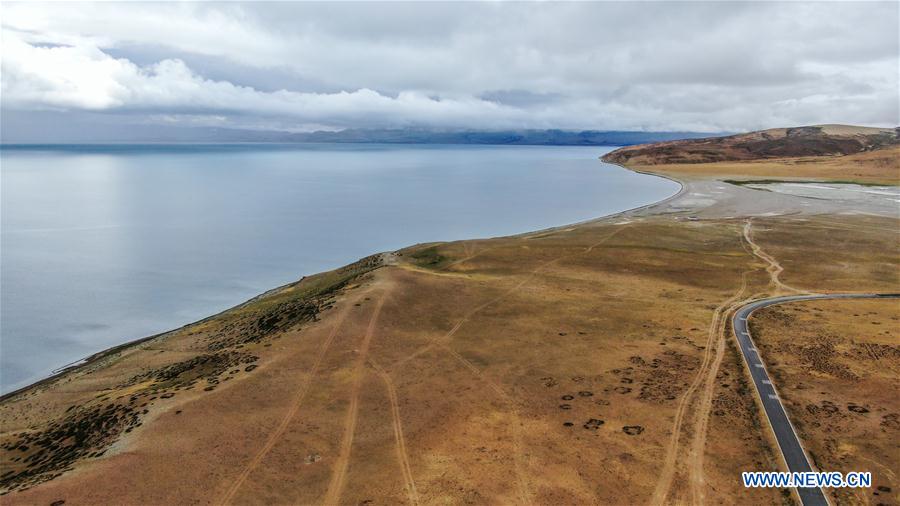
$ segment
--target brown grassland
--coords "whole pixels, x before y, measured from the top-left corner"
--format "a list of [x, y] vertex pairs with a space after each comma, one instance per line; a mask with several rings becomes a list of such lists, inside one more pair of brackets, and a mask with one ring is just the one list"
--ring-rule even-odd
[[631, 165], [634, 169], [680, 177], [711, 177], [740, 180], [775, 179], [790, 181], [825, 181], [895, 185], [900, 184], [900, 168], [896, 162], [900, 157], [900, 145], [884, 149], [842, 156], [795, 157], [770, 160], [733, 161], [691, 164], [656, 164], [652, 165], [636, 164]]
[[[728, 327], [728, 313], [745, 299], [790, 291], [900, 291], [897, 217], [856, 214], [801, 214], [789, 209], [781, 216], [763, 216], [769, 198], [790, 207], [793, 198], [724, 184], [723, 196], [762, 207], [737, 214], [723, 201], [701, 210], [677, 207], [694, 190], [689, 182], [683, 194], [668, 203], [568, 227], [503, 238], [418, 245], [304, 279], [201, 322], [97, 356], [85, 365], [6, 397], [0, 403], [0, 487], [3, 504], [244, 503], [315, 504], [449, 503], [630, 504], [653, 502], [794, 503], [790, 491], [742, 488], [740, 471], [780, 469], [781, 462]], [[820, 466], [862, 466], [896, 491], [879, 495], [879, 502], [896, 501], [897, 397], [887, 398], [898, 381], [896, 308], [824, 302], [796, 307], [841, 308], [837, 318], [805, 322], [817, 311], [776, 308], [759, 316], [764, 338], [786, 383], [799, 373], [810, 390], [788, 389], [788, 399], [799, 407], [831, 400], [841, 416], [820, 420], [804, 413], [801, 424]], [[778, 355], [791, 347], [824, 346], [815, 336], [834, 336], [835, 359], [859, 377], [856, 387], [826, 373], [807, 378], [807, 365]], [[881, 450], [894, 469], [863, 460], [879, 418], [893, 414], [894, 423], [876, 435], [888, 442]], [[892, 334], [868, 334], [882, 359], [852, 354], [869, 348], [846, 314], [871, 314], [872, 327]], [[784, 343], [777, 325], [805, 325], [810, 343]], [[832, 178], [831, 158], [804, 166], [802, 178]], [[866, 422], [847, 441], [837, 436], [855, 418]], [[846, 413], [848, 402], [869, 407], [869, 414]], [[691, 175], [719, 173], [720, 168], [691, 167]], [[866, 398], [859, 386], [888, 386]], [[880, 178], [880, 164], [871, 163], [865, 177]], [[798, 163], [788, 159], [778, 170], [793, 171]], [[794, 319], [770, 317], [779, 311]]]
[[792, 303], [769, 307], [757, 313], [750, 319], [755, 340], [767, 362], [769, 372], [782, 387], [781, 394], [794, 425], [819, 469], [845, 472], [867, 470], [873, 472], [873, 489], [830, 489], [836, 504], [898, 504], [897, 490], [900, 485], [896, 475], [900, 445], [900, 398], [897, 381], [900, 371], [900, 304], [896, 299], [882, 300], [832, 300]]

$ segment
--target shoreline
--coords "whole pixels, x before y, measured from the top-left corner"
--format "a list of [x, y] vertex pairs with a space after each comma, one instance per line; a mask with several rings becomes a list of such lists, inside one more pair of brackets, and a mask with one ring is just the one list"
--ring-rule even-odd
[[[598, 222], [663, 205], [683, 195], [687, 189], [686, 181], [680, 180], [671, 176], [633, 169], [618, 163], [606, 161], [603, 157], [599, 158], [601, 162], [616, 166], [628, 171], [640, 174], [657, 177], [669, 180], [679, 185], [679, 189], [673, 194], [661, 200], [609, 214], [591, 218], [584, 220], [516, 234], [484, 238], [468, 239], [463, 239], [463, 241], [476, 240], [486, 240], [504, 238], [511, 238], [524, 237], [558, 231], [564, 229]], [[409, 246], [416, 246], [422, 244], [440, 244], [440, 241], [435, 243], [419, 243]]]
[[[582, 187], [587, 219], [565, 226], [565, 216], [531, 206], [547, 229], [471, 240], [463, 229], [447, 241], [435, 226], [417, 227], [431, 240], [334, 269], [324, 262], [315, 274], [264, 292], [233, 308], [175, 330], [115, 346], [61, 369], [59, 374], [4, 398], [5, 456], [13, 473], [2, 483], [13, 504], [53, 503], [59, 500], [99, 503], [243, 501], [265, 496], [277, 502], [316, 503], [335, 496], [333, 481], [354, 467], [367, 471], [341, 497], [398, 503], [416, 484], [431, 497], [473, 497], [508, 503], [540, 490], [534, 501], [629, 503], [692, 497], [718, 503], [745, 496], [759, 503], [782, 502], [797, 494], [787, 490], [744, 489], [731, 478], [747, 470], [791, 470], [763, 408], [781, 386], [789, 423], [798, 423], [800, 441], [815, 454], [817, 468], [858, 469], [870, 456], [884, 462], [893, 432], [871, 432], [897, 403], [884, 390], [895, 379], [866, 352], [892, 344], [884, 326], [900, 318], [897, 305], [864, 301], [790, 306], [754, 316], [755, 334], [763, 348], [750, 356], [752, 369], [777, 364], [760, 397], [754, 390], [734, 334], [741, 331], [732, 311], [763, 297], [799, 293], [899, 293], [892, 235], [898, 224], [894, 191], [864, 195], [856, 189], [837, 187], [819, 197], [816, 189], [730, 185], [717, 166], [660, 167], [627, 161], [598, 167], [596, 150], [571, 182]], [[805, 388], [792, 389], [811, 364], [793, 346], [814, 350], [823, 335], [835, 335], [835, 345], [853, 347], [844, 364], [859, 371], [859, 388], [845, 388], [845, 378], [824, 376]], [[567, 203], [568, 192], [541, 185], [532, 202]], [[834, 426], [815, 425], [833, 406], [850, 411]], [[632, 181], [627, 191], [599, 191], [607, 177]], [[853, 451], [833, 451], [828, 439], [837, 427]], [[807, 176], [827, 178], [834, 163], [801, 167]], [[781, 174], [796, 171], [793, 159], [760, 164]], [[349, 253], [396, 249], [402, 239]], [[627, 450], [627, 467], [602, 472]], [[880, 475], [872, 483], [897, 488], [895, 477]], [[828, 494], [838, 501], [864, 495], [833, 490]], [[345, 264], [348, 244], [330, 255]], [[881, 156], [855, 172], [879, 169]], [[438, 454], [441, 473], [426, 472]], [[484, 214], [475, 214], [475, 225], [489, 221]], [[704, 481], [724, 486], [703, 490]], [[683, 468], [686, 485], [676, 483]], [[71, 433], [84, 434], [70, 445]]]
[[[267, 290], [242, 302], [200, 319], [165, 331], [131, 340], [96, 352], [53, 369], [49, 375], [33, 382], [6, 393], [0, 394], [0, 403], [61, 378], [70, 373], [78, 371], [114, 354], [164, 337], [192, 326], [209, 321], [231, 311], [239, 309], [273, 293], [297, 284], [309, 277], [339, 269], [346, 266], [338, 266], [333, 269], [305, 275], [298, 279]], [[604, 160], [607, 153], [597, 158], [600, 162], [619, 167], [630, 172], [667, 179], [680, 185], [678, 191], [664, 199], [621, 211], [584, 220], [515, 234], [478, 238], [460, 239], [464, 241], [524, 237], [551, 232], [598, 222], [663, 205], [683, 195], [687, 188], [686, 182], [671, 176], [633, 169], [621, 164]], [[442, 244], [455, 241], [438, 241], [412, 244], [394, 250], [375, 253], [361, 258], [357, 260], [390, 254], [401, 249], [428, 244]]]

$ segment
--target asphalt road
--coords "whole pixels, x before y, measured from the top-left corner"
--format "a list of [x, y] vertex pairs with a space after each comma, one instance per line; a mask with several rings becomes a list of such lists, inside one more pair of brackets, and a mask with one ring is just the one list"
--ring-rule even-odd
[[[739, 343], [742, 354], [749, 369], [755, 386], [789, 471], [794, 472], [810, 472], [812, 468], [795, 431], [789, 419], [748, 330], [747, 319], [753, 311], [771, 305], [788, 302], [822, 299], [879, 298], [900, 297], [900, 294], [826, 294], [822, 295], [788, 296], [777, 297], [756, 301], [746, 305], [737, 310], [732, 319], [733, 328]], [[803, 506], [826, 506], [828, 503], [824, 494], [820, 488], [797, 488]]]

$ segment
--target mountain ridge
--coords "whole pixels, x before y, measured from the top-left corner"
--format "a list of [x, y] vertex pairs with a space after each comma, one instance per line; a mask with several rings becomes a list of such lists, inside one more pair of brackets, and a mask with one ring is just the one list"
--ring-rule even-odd
[[107, 123], [101, 118], [61, 121], [59, 117], [49, 114], [29, 123], [3, 121], [0, 137], [0, 144], [82, 144], [155, 143], [344, 143], [429, 144], [515, 145], [620, 146], [689, 138], [708, 137], [715, 134], [685, 131], [572, 130], [552, 129], [464, 130], [436, 130], [421, 128], [348, 129], [337, 131], [292, 132], [281, 130], [258, 130], [218, 127]]

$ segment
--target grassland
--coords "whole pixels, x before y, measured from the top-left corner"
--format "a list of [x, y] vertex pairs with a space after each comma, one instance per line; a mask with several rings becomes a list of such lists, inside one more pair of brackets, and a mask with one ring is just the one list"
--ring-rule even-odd
[[897, 394], [897, 380], [900, 373], [900, 302], [888, 300], [833, 300], [792, 303], [770, 307], [755, 314], [751, 321], [753, 334], [774, 378], [781, 386], [781, 393], [794, 424], [818, 468], [844, 472], [871, 471], [874, 479], [873, 489], [831, 489], [831, 497], [837, 504], [898, 504], [897, 456], [900, 451], [900, 398]]
[[678, 177], [732, 179], [746, 181], [753, 181], [762, 179], [773, 180], [806, 182], [810, 181], [886, 185], [900, 185], [900, 166], [897, 162], [900, 157], [900, 145], [886, 149], [843, 156], [794, 157], [771, 160], [755, 160], [689, 164], [631, 164], [635, 169]]
[[275, 290], [221, 315], [101, 356], [54, 379], [5, 397], [0, 404], [0, 485], [4, 504], [66, 503], [290, 503], [294, 504], [447, 503], [631, 504], [653, 502], [738, 503], [791, 503], [790, 491], [742, 488], [740, 471], [778, 469], [780, 465], [728, 329], [728, 312], [746, 299], [788, 291], [900, 291], [897, 216], [812, 212], [794, 197], [738, 187], [693, 174], [680, 197], [660, 205], [578, 225], [513, 237], [419, 245], [382, 255]]

